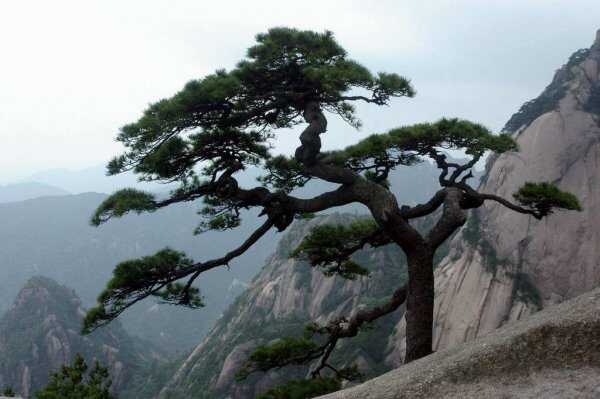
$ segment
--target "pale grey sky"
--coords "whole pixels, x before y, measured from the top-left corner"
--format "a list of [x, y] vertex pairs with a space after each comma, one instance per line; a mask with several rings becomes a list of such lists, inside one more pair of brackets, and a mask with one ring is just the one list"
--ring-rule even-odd
[[[0, 2], [0, 183], [16, 180], [38, 171], [55, 168], [83, 168], [105, 162], [121, 150], [114, 140], [119, 127], [138, 118], [147, 104], [175, 93], [190, 79], [199, 78], [219, 68], [232, 68], [254, 41], [254, 35], [273, 26], [289, 26], [304, 29], [331, 30], [353, 58], [375, 71], [396, 72], [411, 78], [418, 93], [415, 99], [402, 99], [383, 109], [371, 106], [359, 107], [364, 127], [359, 133], [338, 122], [332, 122], [324, 141], [327, 148], [348, 144], [368, 134], [405, 124], [451, 116], [470, 118], [497, 131], [524, 101], [536, 96], [550, 81], [555, 70], [576, 50], [590, 45], [600, 24], [600, 2], [596, 0], [448, 0], [296, 1], [112, 0], [37, 0]], [[281, 135], [278, 151], [289, 152], [297, 145], [297, 136], [290, 134]]]

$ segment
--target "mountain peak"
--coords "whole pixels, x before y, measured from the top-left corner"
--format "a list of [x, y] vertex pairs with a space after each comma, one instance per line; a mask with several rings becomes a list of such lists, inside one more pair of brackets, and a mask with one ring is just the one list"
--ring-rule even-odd
[[84, 313], [80, 299], [73, 290], [47, 277], [36, 276], [29, 279], [17, 296], [12, 306], [0, 320], [0, 383], [13, 386], [25, 397], [48, 382], [48, 373], [58, 370], [63, 364], [72, 362], [76, 353], [80, 353], [88, 360], [97, 359], [109, 368], [113, 382], [113, 387], [118, 390], [124, 387], [129, 379], [131, 371], [142, 356], [133, 345], [133, 341], [117, 323], [83, 338], [79, 333]]
[[23, 289], [30, 288], [41, 288], [62, 289], [67, 289], [54, 280], [48, 277], [38, 275], [32, 277], [28, 279]]
[[523, 104], [517, 113], [512, 116], [502, 130], [508, 133], [514, 133], [523, 130], [539, 117], [544, 114], [556, 110], [559, 106], [561, 100], [567, 96], [569, 91], [573, 92], [578, 107], [592, 113], [598, 113], [599, 109], [598, 104], [599, 98], [598, 83], [600, 79], [598, 72], [600, 57], [600, 29], [596, 33], [596, 39], [590, 48], [579, 49], [572, 54], [564, 65], [557, 70], [552, 81], [538, 97]]

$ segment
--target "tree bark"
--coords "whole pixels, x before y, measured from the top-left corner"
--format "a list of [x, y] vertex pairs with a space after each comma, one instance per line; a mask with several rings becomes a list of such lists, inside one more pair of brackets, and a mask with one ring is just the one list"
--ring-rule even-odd
[[413, 253], [407, 254], [408, 272], [409, 276], [408, 281], [408, 289], [406, 317], [406, 350], [404, 362], [408, 363], [412, 361], [428, 355], [432, 353], [433, 327], [434, 301], [434, 283], [433, 260], [433, 251], [427, 248], [422, 248], [417, 250]]

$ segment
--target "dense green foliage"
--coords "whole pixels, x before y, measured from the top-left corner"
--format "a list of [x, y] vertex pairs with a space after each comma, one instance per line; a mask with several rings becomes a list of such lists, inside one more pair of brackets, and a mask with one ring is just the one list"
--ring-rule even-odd
[[250, 356], [248, 360], [248, 364], [246, 368], [239, 370], [237, 377], [241, 380], [247, 377], [249, 372], [254, 371], [267, 371], [271, 369], [291, 364], [305, 364], [308, 354], [318, 348], [318, 344], [309, 337], [302, 336], [300, 337], [283, 337], [268, 345], [262, 345], [256, 348]]
[[120, 217], [131, 211], [137, 212], [138, 214], [144, 211], [150, 211], [155, 209], [154, 195], [134, 189], [124, 189], [116, 192], [106, 199], [99, 205], [91, 219], [91, 223], [96, 226], [107, 220], [112, 216]]
[[[379, 228], [374, 220], [366, 218], [355, 221], [348, 225], [320, 225], [312, 229], [309, 235], [305, 237], [297, 248], [292, 252], [290, 256], [309, 260], [311, 265], [320, 267], [325, 276], [337, 275], [349, 279], [354, 279], [358, 276], [368, 275], [368, 270], [361, 266], [349, 256], [353, 252], [346, 249], [364, 245], [364, 239], [374, 234]], [[380, 244], [385, 244], [389, 241], [383, 240]]]
[[231, 71], [220, 70], [204, 78], [187, 83], [184, 89], [171, 98], [162, 100], [150, 106], [139, 121], [123, 127], [117, 139], [128, 148], [127, 152], [110, 163], [109, 172], [114, 174], [132, 168], [146, 179], [171, 179], [184, 180], [193, 174], [192, 166], [199, 162], [208, 162], [202, 173], [209, 177], [215, 172], [223, 171], [235, 163], [246, 165], [268, 157], [264, 141], [269, 138], [263, 129], [290, 127], [301, 121], [301, 110], [308, 101], [316, 101], [330, 111], [338, 114], [351, 123], [358, 125], [354, 110], [345, 93], [353, 89], [361, 89], [371, 94], [363, 100], [381, 104], [387, 103], [390, 97], [414, 95], [407, 80], [395, 74], [379, 73], [376, 77], [360, 64], [347, 58], [346, 52], [335, 40], [331, 32], [320, 33], [284, 28], [272, 28], [267, 33], [256, 35], [257, 44], [248, 49], [247, 56]]
[[547, 182], [537, 183], [527, 182], [512, 196], [524, 206], [537, 211], [540, 215], [545, 216], [551, 213], [554, 208], [560, 208], [570, 210], [582, 211], [582, 207], [577, 197], [570, 193], [562, 191], [554, 185]]
[[507, 134], [495, 135], [481, 125], [464, 120], [444, 118], [434, 123], [422, 123], [393, 129], [384, 134], [375, 134], [343, 150], [330, 153], [329, 156], [332, 161], [340, 163], [345, 163], [350, 167], [356, 169], [365, 169], [368, 165], [394, 167], [400, 165], [411, 165], [422, 160], [422, 156], [428, 156], [440, 149], [448, 150], [453, 149], [460, 150], [464, 149], [468, 155], [480, 156], [487, 151], [492, 151], [498, 153], [517, 150], [517, 146], [513, 139]]
[[114, 399], [109, 390], [111, 383], [109, 376], [108, 370], [95, 361], [93, 369], [88, 372], [88, 367], [82, 356], [77, 354], [71, 366], [63, 365], [60, 371], [51, 375], [49, 384], [39, 391], [35, 393], [37, 399]]
[[9, 387], [5, 387], [2, 391], [2, 395], [6, 397], [15, 397], [16, 395], [15, 391], [11, 388], [13, 387], [7, 386]]
[[175, 274], [191, 266], [193, 262], [182, 253], [167, 248], [153, 255], [123, 262], [116, 266], [112, 279], [108, 282], [105, 290], [99, 295], [98, 300], [99, 305], [89, 310], [84, 320], [83, 331], [90, 332], [92, 328], [110, 321], [123, 311], [132, 301], [136, 301], [139, 296], [143, 297], [146, 292], [151, 291], [151, 295], [159, 297], [163, 302], [180, 304], [192, 308], [204, 307], [198, 288], [190, 287], [184, 299], [181, 295], [185, 287], [179, 283], [171, 283], [170, 278]]
[[341, 389], [341, 383], [338, 379], [330, 377], [319, 377], [314, 379], [304, 380], [291, 380], [286, 383], [270, 389], [258, 396], [257, 399], [308, 399], [334, 392]]

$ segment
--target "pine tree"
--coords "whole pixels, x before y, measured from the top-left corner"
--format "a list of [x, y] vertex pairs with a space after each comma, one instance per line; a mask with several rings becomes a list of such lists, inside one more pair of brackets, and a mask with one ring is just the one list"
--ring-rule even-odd
[[[580, 210], [578, 199], [548, 183], [528, 183], [514, 195], [514, 201], [478, 191], [469, 182], [472, 168], [485, 154], [518, 151], [517, 144], [509, 134], [494, 134], [479, 124], [454, 118], [396, 128], [335, 151], [321, 152], [321, 135], [327, 131], [327, 115], [337, 115], [354, 128], [361, 126], [353, 104], [362, 102], [376, 106], [388, 105], [393, 97], [412, 97], [415, 93], [408, 79], [391, 72], [374, 74], [350, 58], [330, 32], [318, 33], [285, 28], [275, 28], [256, 36], [257, 43], [248, 49], [247, 56], [230, 71], [220, 70], [203, 78], [188, 82], [178, 94], [150, 105], [138, 121], [124, 126], [116, 138], [127, 150], [108, 164], [109, 175], [133, 170], [141, 180], [178, 183], [168, 198], [159, 199], [152, 194], [132, 189], [118, 191], [104, 201], [91, 218], [95, 226], [130, 212], [150, 212], [177, 203], [195, 201], [203, 203], [198, 231], [236, 229], [244, 209], [259, 207], [264, 223], [237, 248], [217, 259], [196, 262], [169, 247], [151, 256], [118, 264], [109, 283], [84, 321], [85, 333], [109, 322], [133, 304], [152, 295], [166, 302], [194, 308], [203, 306], [202, 297], [193, 284], [203, 272], [223, 266], [246, 251], [270, 229], [285, 230], [295, 218], [356, 202], [367, 206], [372, 219], [347, 226], [318, 226], [293, 253], [329, 275], [354, 278], [367, 272], [350, 257], [365, 246], [398, 245], [408, 257], [408, 285], [399, 287], [388, 303], [324, 325], [310, 325], [307, 336], [287, 339], [268, 347], [259, 348], [241, 374], [292, 364], [315, 363], [313, 378], [320, 379], [322, 370], [331, 370], [337, 379], [355, 378], [356, 370], [338, 370], [328, 362], [338, 340], [356, 335], [361, 326], [394, 311], [406, 302], [406, 363], [432, 352], [432, 329], [434, 302], [433, 260], [437, 249], [466, 222], [466, 211], [480, 207], [487, 202], [497, 202], [514, 211], [540, 220], [557, 209]], [[428, 157], [439, 167], [439, 191], [426, 202], [413, 206], [399, 204], [389, 188], [388, 175], [394, 168], [422, 163]], [[271, 155], [269, 148], [279, 131], [305, 123], [294, 157]], [[315, 178], [336, 184], [337, 188], [308, 199], [297, 198], [290, 193]], [[254, 188], [241, 188], [236, 177], [248, 167], [261, 167], [264, 173]], [[409, 222], [432, 214], [438, 218], [429, 232], [420, 234]], [[444, 153], [449, 150], [462, 150], [469, 158], [462, 163], [450, 162]]]
[[111, 395], [109, 390], [111, 383], [107, 369], [103, 367], [96, 361], [93, 369], [87, 373], [88, 367], [81, 355], [77, 354], [72, 366], [64, 365], [59, 372], [51, 374], [49, 383], [41, 390], [35, 393], [37, 399], [116, 399]]

